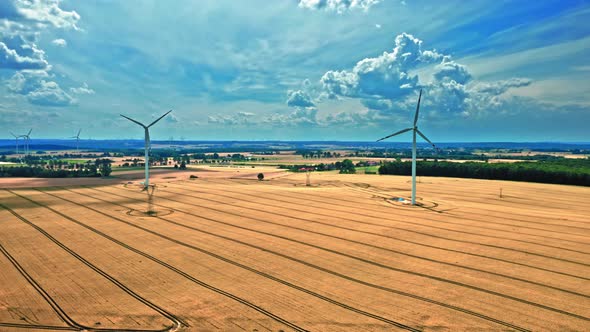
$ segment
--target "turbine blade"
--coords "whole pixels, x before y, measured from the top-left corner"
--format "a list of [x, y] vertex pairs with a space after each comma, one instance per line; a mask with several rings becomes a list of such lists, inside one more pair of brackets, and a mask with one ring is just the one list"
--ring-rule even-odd
[[124, 115], [120, 114], [123, 117], [145, 128], [146, 128], [146, 126], [139, 122]]
[[399, 131], [395, 133], [382, 138], [376, 141], [378, 142], [394, 136], [404, 133], [413, 129], [414, 128], [406, 128], [408, 129], [404, 129]]
[[31, 128], [26, 136], [28, 137], [31, 133], [32, 132], [32, 128]]
[[173, 111], [171, 110], [170, 110], [154, 121], [147, 126], [148, 128], [150, 127], [159, 121], [164, 117], [170, 113], [171, 112]]
[[416, 129], [417, 133], [425, 140], [433, 146], [433, 148], [437, 149], [438, 151], [438, 149], [435, 145], [435, 144], [430, 141], [422, 132], [419, 131], [421, 130]]
[[77, 136], [78, 138], [81, 132], [81, 129], [79, 129], [79, 131], [77, 135], [76, 134], [76, 138]]
[[11, 132], [9, 133], [14, 136], [14, 137], [18, 139], [18, 136]]
[[422, 89], [420, 89], [420, 92], [419, 97], [415, 114], [414, 123], [414, 127], [416, 126], [418, 119], [419, 115], [420, 101], [421, 101]]

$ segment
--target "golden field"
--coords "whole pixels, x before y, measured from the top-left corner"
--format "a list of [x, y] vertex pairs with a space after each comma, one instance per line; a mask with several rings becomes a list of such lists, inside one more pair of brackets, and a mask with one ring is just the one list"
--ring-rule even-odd
[[[210, 169], [160, 177], [153, 198], [154, 217], [145, 215], [147, 196], [135, 183], [113, 183], [32, 188], [0, 188], [0, 331], [45, 330], [311, 331], [590, 331], [590, 188], [514, 182], [422, 177], [418, 186], [419, 208], [403, 205], [390, 198], [409, 196], [410, 177], [311, 173], [312, 186], [305, 186], [305, 174], [275, 172], [262, 181], [254, 180], [259, 169], [226, 170]], [[188, 173], [199, 175], [199, 179], [187, 180]]]

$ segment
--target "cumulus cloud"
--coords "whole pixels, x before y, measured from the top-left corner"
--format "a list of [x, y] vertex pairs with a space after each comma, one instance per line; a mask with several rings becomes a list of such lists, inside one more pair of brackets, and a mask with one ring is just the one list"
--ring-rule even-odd
[[315, 106], [315, 105], [311, 99], [310, 95], [306, 92], [301, 90], [289, 90], [288, 93], [287, 105], [293, 107], [310, 107]]
[[51, 106], [58, 107], [69, 106], [75, 104], [76, 100], [64, 91], [61, 88], [58, 83], [50, 80], [51, 78], [46, 72], [40, 71], [38, 72], [18, 72], [7, 82], [7, 86], [10, 91], [24, 96], [33, 104], [41, 106]]
[[29, 43], [19, 36], [12, 36], [14, 37], [4, 38], [0, 43], [0, 68], [19, 70], [29, 69], [36, 70], [40, 70], [49, 68], [49, 65], [45, 58], [45, 53], [41, 50], [33, 43]]
[[395, 99], [406, 96], [413, 92], [418, 85], [418, 77], [408, 72], [420, 65], [430, 64], [443, 57], [435, 50], [422, 51], [422, 41], [409, 34], [404, 33], [396, 37], [393, 52], [385, 52], [380, 56], [359, 61], [351, 71], [327, 71], [320, 80], [324, 89], [331, 98], [339, 96], [358, 98], [368, 98]]
[[392, 108], [393, 104], [390, 100], [384, 99], [363, 99], [362, 98], [361, 103], [369, 109], [380, 110], [387, 110]]
[[178, 123], [180, 122], [178, 118], [174, 113], [170, 113], [165, 117], [165, 121], [169, 123]]
[[43, 26], [50, 25], [59, 28], [69, 28], [78, 30], [77, 24], [80, 18], [79, 14], [74, 11], [64, 11], [59, 7], [61, 0], [2, 0], [0, 7], [0, 19], [6, 19], [15, 22], [24, 22], [31, 21]]
[[50, 81], [40, 81], [39, 88], [27, 94], [27, 97], [32, 104], [43, 106], [52, 106], [59, 107], [68, 106], [74, 104], [75, 100], [69, 95], [62, 90], [56, 82]]
[[[42, 106], [66, 106], [75, 104], [76, 100], [69, 94], [63, 90], [55, 79], [55, 75], [51, 74], [52, 67], [45, 58], [45, 52], [37, 47], [37, 43], [42, 31], [50, 28], [69, 29], [79, 30], [78, 23], [80, 16], [74, 11], [67, 11], [60, 8], [61, 0], [0, 0], [0, 68], [13, 70], [14, 75], [6, 83], [9, 91], [15, 94], [25, 96], [30, 103]], [[72, 94], [91, 94], [95, 92], [85, 84], [81, 87], [69, 89]], [[65, 47], [68, 43], [63, 39], [56, 39], [51, 42], [58, 46]]]
[[240, 111], [240, 112], [232, 115], [228, 115], [208, 116], [208, 123], [214, 124], [229, 125], [247, 125], [252, 123], [250, 119], [254, 117], [254, 113]]
[[88, 86], [87, 83], [82, 83], [84, 84], [80, 87], [76, 88], [70, 88], [70, 92], [74, 93], [75, 94], [93, 94], [96, 92]]
[[339, 112], [330, 114], [321, 120], [326, 126], [330, 126], [334, 125], [339, 126], [368, 126], [377, 124], [381, 118], [378, 111], [369, 109], [364, 111], [352, 112]]
[[491, 82], [481, 82], [477, 84], [473, 90], [484, 93], [489, 93], [495, 95], [499, 95], [505, 93], [508, 89], [528, 86], [532, 84], [532, 80], [525, 78], [511, 78], [511, 79], [499, 81]]
[[436, 71], [434, 74], [434, 78], [439, 81], [444, 81], [448, 82], [453, 81], [463, 85], [467, 83], [472, 79], [472, 75], [468, 71], [466, 67], [453, 61], [450, 56], [445, 56], [440, 64], [436, 65]]
[[0, 68], [5, 68], [18, 70], [25, 69], [42, 69], [47, 68], [48, 64], [44, 59], [36, 59], [24, 56], [19, 55], [15, 50], [9, 49], [5, 43], [0, 42]]
[[56, 39], [52, 41], [52, 45], [53, 44], [60, 47], [66, 47], [67, 45], [67, 41], [64, 39]]
[[[391, 52], [385, 52], [380, 56], [360, 60], [351, 70], [329, 71], [324, 74], [320, 81], [325, 94], [332, 98], [350, 98], [359, 99], [362, 105], [382, 116], [391, 117], [396, 113], [403, 113], [413, 112], [419, 88], [424, 90], [422, 106], [426, 114], [433, 116], [454, 115], [465, 116], [506, 107], [507, 99], [502, 95], [509, 89], [531, 85], [531, 80], [524, 78], [512, 78], [504, 81], [480, 82], [475, 79], [467, 67], [453, 60], [450, 55], [442, 54], [433, 49], [424, 49], [422, 41], [409, 34], [404, 33], [395, 37], [395, 46]], [[355, 119], [353, 113], [328, 116], [327, 121], [351, 121]], [[431, 76], [425, 76], [420, 72], [429, 72]], [[419, 71], [423, 68], [431, 68], [431, 70]]]
[[263, 121], [264, 123], [271, 124], [274, 126], [316, 126], [320, 124], [317, 118], [317, 114], [318, 110], [314, 107], [298, 107], [292, 111], [285, 113], [276, 113], [272, 114]]
[[299, 7], [302, 8], [315, 10], [324, 9], [330, 11], [334, 11], [338, 13], [342, 13], [348, 10], [355, 9], [360, 9], [366, 11], [373, 6], [382, 1], [380, 0], [299, 0]]

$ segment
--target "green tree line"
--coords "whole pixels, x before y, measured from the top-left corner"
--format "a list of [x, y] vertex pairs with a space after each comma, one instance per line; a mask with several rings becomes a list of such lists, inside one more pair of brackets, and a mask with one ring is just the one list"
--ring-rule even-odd
[[33, 165], [10, 167], [0, 167], [0, 177], [28, 177], [51, 178], [65, 178], [90, 177], [109, 176], [111, 173], [111, 160], [107, 159], [97, 159], [92, 163], [83, 164], [81, 168], [71, 169], [58, 168], [47, 166]]
[[[524, 162], [506, 163], [492, 163], [470, 162], [461, 163], [447, 162], [417, 162], [417, 174], [425, 176], [431, 176], [487, 179], [521, 181], [532, 182], [575, 185], [590, 186], [590, 159], [564, 159], [555, 161]], [[411, 162], [394, 162], [386, 163], [379, 168], [379, 174], [402, 175], [411, 175]]]

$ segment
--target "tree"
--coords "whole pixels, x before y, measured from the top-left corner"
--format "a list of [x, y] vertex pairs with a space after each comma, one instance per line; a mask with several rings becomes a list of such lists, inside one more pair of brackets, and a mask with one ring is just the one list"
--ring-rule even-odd
[[111, 164], [111, 160], [107, 159], [97, 159], [95, 164], [98, 168], [101, 175], [101, 176], [105, 177], [110, 175], [112, 171]]
[[184, 170], [186, 169], [186, 162], [183, 160], [180, 165], [179, 169]]
[[264, 178], [264, 174], [262, 173], [258, 173], [257, 177], [259, 181], [262, 181]]
[[355, 174], [356, 172], [355, 166], [354, 165], [352, 161], [348, 159], [346, 159], [341, 162], [337, 162], [336, 165], [336, 167], [341, 171], [338, 173], [343, 174]]

